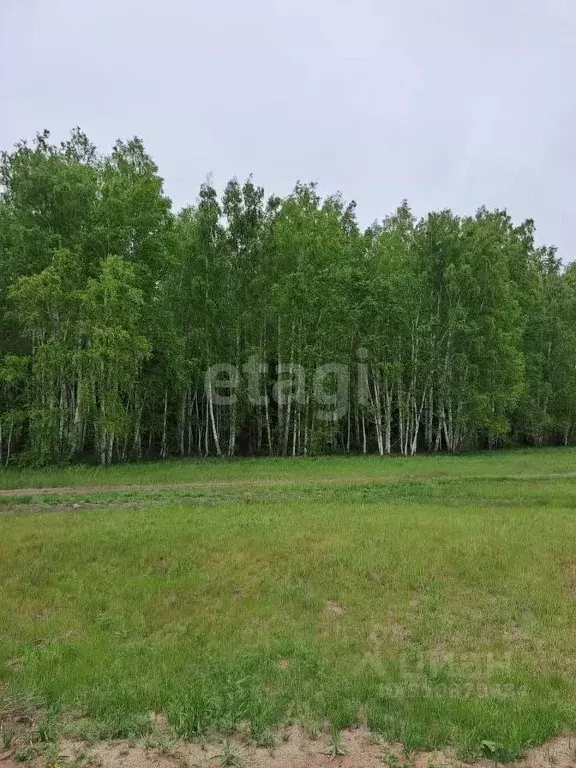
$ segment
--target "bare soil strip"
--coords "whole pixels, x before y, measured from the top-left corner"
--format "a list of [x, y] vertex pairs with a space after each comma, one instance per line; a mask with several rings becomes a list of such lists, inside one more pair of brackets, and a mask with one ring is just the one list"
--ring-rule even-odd
[[[324, 478], [316, 480], [282, 479], [278, 480], [262, 479], [223, 481], [206, 481], [187, 483], [126, 484], [122, 485], [92, 485], [61, 487], [24, 488], [0, 490], [0, 497], [16, 497], [38, 495], [78, 495], [92, 493], [164, 492], [179, 490], [195, 490], [225, 488], [243, 488], [277, 486], [300, 486], [330, 484], [347, 484], [363, 482], [356, 478]], [[380, 483], [390, 481], [394, 478], [370, 478], [366, 483]]]
[[[405, 754], [402, 745], [380, 742], [363, 727], [344, 730], [341, 734], [340, 745], [345, 754], [336, 756], [331, 753], [329, 741], [324, 733], [314, 740], [299, 726], [285, 727], [273, 748], [245, 744], [237, 737], [231, 740], [227, 746], [220, 742], [183, 743], [175, 741], [162, 747], [149, 747], [134, 742], [122, 741], [80, 743], [63, 739], [59, 745], [58, 766], [101, 766], [105, 768], [216, 768], [223, 765], [240, 766], [247, 768], [323, 768], [327, 766], [342, 768], [449, 768], [495, 768], [501, 764], [491, 759], [478, 760], [471, 763], [460, 761], [451, 750]], [[576, 738], [565, 734], [541, 746], [529, 749], [520, 760], [508, 765], [515, 768], [576, 768]], [[23, 763], [14, 763], [14, 749], [0, 753], [0, 768], [16, 768]], [[39, 755], [28, 762], [34, 768], [43, 766], [43, 757]], [[228, 748], [228, 760], [224, 759], [222, 752]]]
[[[396, 475], [384, 475], [364, 477], [360, 476], [325, 478], [299, 478], [210, 481], [141, 484], [100, 485], [56, 486], [48, 487], [5, 489], [0, 489], [0, 497], [19, 497], [41, 495], [77, 495], [97, 493], [164, 492], [176, 490], [206, 490], [222, 488], [283, 487], [298, 486], [347, 485], [373, 485], [405, 482], [407, 477]], [[448, 474], [426, 475], [411, 475], [408, 479], [412, 482], [433, 482], [454, 480], [460, 482], [466, 480], [485, 481], [543, 481], [548, 479], [576, 477], [576, 472], [564, 472], [541, 475], [495, 475], [461, 476], [453, 477]]]

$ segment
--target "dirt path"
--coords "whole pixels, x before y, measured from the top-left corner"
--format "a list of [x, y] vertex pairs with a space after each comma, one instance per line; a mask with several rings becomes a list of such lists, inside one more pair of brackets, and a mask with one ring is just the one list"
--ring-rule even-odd
[[457, 476], [444, 474], [430, 475], [381, 475], [365, 477], [360, 476], [323, 478], [243, 479], [235, 480], [134, 484], [59, 486], [32, 488], [0, 489], [0, 497], [19, 497], [41, 495], [75, 495], [99, 493], [162, 492], [177, 490], [208, 490], [222, 488], [231, 488], [246, 489], [262, 487], [274, 487], [338, 485], [372, 485], [401, 483], [407, 480], [411, 482], [466, 481], [542, 481], [547, 479], [576, 478], [576, 472], [566, 472], [541, 475], [487, 475]]
[[310, 479], [264, 479], [217, 481], [203, 481], [188, 483], [164, 483], [142, 484], [106, 485], [61, 486], [50, 487], [7, 489], [0, 490], [0, 497], [18, 497], [36, 495], [73, 495], [93, 493], [154, 492], [162, 492], [176, 490], [200, 490], [205, 489], [267, 487], [297, 486], [369, 483], [377, 484], [392, 481], [398, 478], [374, 478], [364, 479], [356, 477], [350, 478], [324, 478], [320, 480]]

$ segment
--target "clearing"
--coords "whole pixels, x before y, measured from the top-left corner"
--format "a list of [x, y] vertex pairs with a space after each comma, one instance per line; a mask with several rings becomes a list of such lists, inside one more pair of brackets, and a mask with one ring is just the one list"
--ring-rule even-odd
[[457, 764], [463, 759], [514, 760], [531, 747], [524, 764], [567, 766], [575, 762], [576, 695], [576, 450], [568, 448], [405, 459], [375, 457], [146, 463], [103, 469], [79, 467], [50, 470], [2, 470], [0, 479], [0, 758], [41, 761], [45, 764], [143, 764], [234, 765], [321, 766], [344, 747], [348, 754], [332, 761], [343, 766]]

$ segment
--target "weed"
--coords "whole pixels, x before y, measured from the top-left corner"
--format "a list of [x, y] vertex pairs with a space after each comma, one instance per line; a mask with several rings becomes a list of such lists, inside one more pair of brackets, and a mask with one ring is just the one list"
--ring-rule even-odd
[[146, 749], [156, 749], [165, 752], [169, 752], [173, 747], [174, 743], [174, 739], [172, 735], [163, 731], [152, 731], [152, 732], [144, 735], [139, 744]]
[[43, 746], [41, 751], [43, 755], [43, 760], [45, 768], [62, 768], [59, 762], [60, 755], [59, 746], [57, 743], [48, 743]]
[[56, 741], [58, 737], [58, 726], [54, 718], [46, 717], [37, 724], [36, 731], [36, 739], [42, 743], [51, 743]]
[[447, 763], [442, 763], [428, 762], [428, 768], [460, 768], [461, 764], [458, 760], [452, 760]]
[[74, 750], [74, 758], [72, 764], [72, 768], [90, 768], [101, 765], [100, 759], [96, 756], [81, 748]]
[[0, 728], [0, 741], [4, 750], [9, 749], [15, 737], [15, 733], [13, 729], [7, 726], [2, 725]]
[[260, 747], [271, 748], [275, 747], [275, 738], [271, 730], [267, 729], [259, 729], [252, 734], [252, 738], [256, 745]]
[[222, 752], [214, 756], [212, 759], [217, 759], [218, 763], [221, 768], [244, 768], [244, 762], [228, 739], [223, 742]]
[[41, 753], [41, 749], [36, 745], [30, 744], [21, 747], [16, 750], [13, 756], [17, 762], [26, 763], [30, 761], [36, 757]]
[[338, 756], [343, 756], [346, 754], [346, 750], [344, 746], [341, 741], [340, 732], [336, 730], [332, 730], [330, 741], [330, 743], [326, 750], [323, 751], [323, 753], [329, 755], [331, 760], [335, 759]]
[[388, 768], [413, 768], [413, 764], [412, 761], [399, 759], [386, 745], [382, 745], [380, 751], [380, 759], [387, 764]]

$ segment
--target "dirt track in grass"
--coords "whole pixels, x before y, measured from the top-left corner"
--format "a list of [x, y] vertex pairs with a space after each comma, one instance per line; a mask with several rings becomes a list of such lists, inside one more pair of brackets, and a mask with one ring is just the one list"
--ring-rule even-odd
[[398, 478], [386, 477], [362, 481], [357, 478], [339, 478], [324, 478], [317, 480], [284, 479], [278, 480], [262, 479], [222, 481], [202, 481], [190, 483], [167, 483], [112, 485], [89, 485], [62, 487], [62, 486], [31, 488], [5, 489], [0, 490], [0, 497], [17, 497], [39, 495], [79, 495], [93, 493], [165, 492], [177, 490], [195, 490], [225, 488], [244, 488], [278, 486], [299, 486], [333, 484], [340, 484], [347, 485], [360, 482], [373, 483], [393, 482]]
[[[0, 497], [13, 498], [41, 495], [77, 495], [99, 493], [167, 492], [178, 490], [206, 490], [224, 488], [243, 488], [247, 489], [261, 487], [299, 487], [332, 485], [375, 485], [400, 483], [406, 479], [396, 474], [378, 476], [363, 477], [358, 475], [349, 477], [336, 477], [266, 479], [205, 481], [178, 483], [149, 483], [123, 484], [33, 487], [9, 489], [0, 489]], [[576, 472], [561, 472], [542, 475], [533, 474], [505, 475], [452, 476], [440, 473], [434, 476], [428, 475], [410, 475], [410, 482], [425, 482], [458, 480], [460, 483], [466, 480], [479, 481], [536, 481], [557, 478], [569, 478], [576, 477]]]

